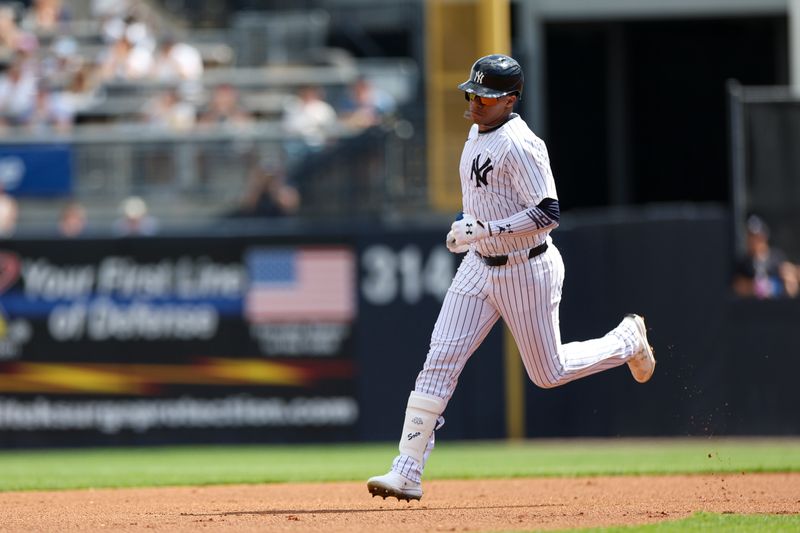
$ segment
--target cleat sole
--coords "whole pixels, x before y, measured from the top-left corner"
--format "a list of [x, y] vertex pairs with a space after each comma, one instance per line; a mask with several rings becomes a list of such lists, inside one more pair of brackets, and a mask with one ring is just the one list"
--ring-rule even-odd
[[389, 497], [395, 497], [399, 503], [399, 501], [405, 501], [409, 503], [413, 500], [420, 500], [421, 496], [407, 494], [381, 486], [375, 485], [368, 485], [368, 489], [372, 496], [381, 496], [385, 500]]

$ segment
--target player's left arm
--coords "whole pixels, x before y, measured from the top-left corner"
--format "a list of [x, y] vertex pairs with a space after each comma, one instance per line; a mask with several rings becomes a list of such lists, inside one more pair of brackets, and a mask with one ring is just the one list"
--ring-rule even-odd
[[448, 235], [448, 242], [452, 241], [454, 246], [465, 245], [489, 237], [516, 237], [527, 236], [550, 231], [558, 226], [560, 215], [558, 200], [551, 198], [545, 198], [537, 205], [503, 219], [492, 221], [482, 221], [469, 214], [464, 214], [463, 218], [454, 222]]
[[537, 205], [503, 219], [492, 221], [487, 221], [483, 223], [487, 233], [486, 237], [496, 236], [501, 237], [520, 237], [533, 235], [553, 230], [559, 225], [560, 215], [559, 203], [557, 199], [546, 197]]

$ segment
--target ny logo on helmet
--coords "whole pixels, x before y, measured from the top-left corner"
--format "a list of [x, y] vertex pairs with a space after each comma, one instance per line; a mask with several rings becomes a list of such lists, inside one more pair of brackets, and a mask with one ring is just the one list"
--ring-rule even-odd
[[482, 84], [483, 82], [484, 77], [484, 73], [480, 71], [476, 71], [478, 72], [475, 72], [475, 79], [474, 81], [479, 84]]

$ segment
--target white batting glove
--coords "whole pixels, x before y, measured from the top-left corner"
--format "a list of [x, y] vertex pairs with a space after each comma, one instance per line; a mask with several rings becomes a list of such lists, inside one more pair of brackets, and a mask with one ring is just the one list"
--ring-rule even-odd
[[451, 232], [455, 240], [454, 244], [457, 246], [468, 245], [478, 240], [484, 239], [489, 236], [488, 226], [484, 222], [477, 220], [474, 216], [465, 213], [462, 218], [452, 223]]
[[452, 230], [447, 234], [446, 241], [446, 245], [449, 251], [455, 254], [466, 253], [469, 249], [469, 245], [465, 244], [457, 245], [455, 237]]

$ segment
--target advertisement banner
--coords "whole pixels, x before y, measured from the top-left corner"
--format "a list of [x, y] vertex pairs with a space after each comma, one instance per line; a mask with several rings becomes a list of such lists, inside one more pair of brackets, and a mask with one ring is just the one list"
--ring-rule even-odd
[[68, 145], [45, 144], [41, 145], [6, 145], [0, 148], [0, 186], [2, 190], [16, 196], [66, 196], [72, 193], [72, 150]]
[[139, 239], [6, 241], [0, 245], [0, 446], [17, 446], [200, 441], [226, 442], [353, 439], [360, 412], [355, 395], [354, 334], [358, 314], [356, 250], [348, 243], [292, 242], [247, 238], [158, 238]]

